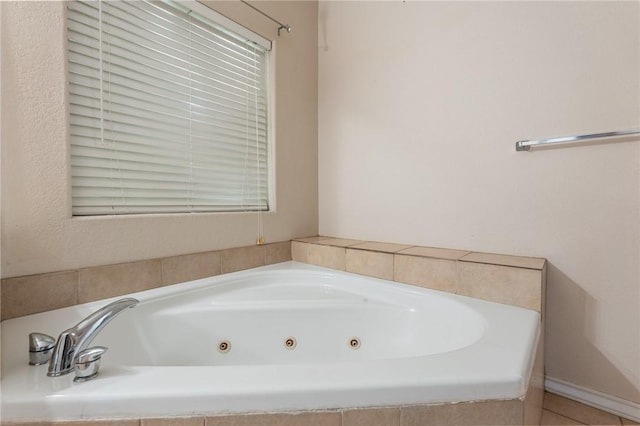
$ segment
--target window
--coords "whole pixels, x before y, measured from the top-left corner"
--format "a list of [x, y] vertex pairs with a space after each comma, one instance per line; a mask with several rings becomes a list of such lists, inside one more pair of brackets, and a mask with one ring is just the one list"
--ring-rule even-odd
[[144, 1], [73, 1], [67, 5], [72, 211], [74, 215], [230, 211], [263, 211], [269, 209], [268, 88], [267, 77], [270, 42], [238, 26], [239, 31], [227, 29], [227, 19], [196, 2]]

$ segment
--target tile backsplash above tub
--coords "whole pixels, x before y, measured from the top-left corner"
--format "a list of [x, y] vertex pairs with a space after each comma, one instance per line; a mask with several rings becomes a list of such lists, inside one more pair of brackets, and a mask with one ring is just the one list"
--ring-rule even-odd
[[2, 320], [41, 312], [178, 283], [240, 270], [291, 260], [291, 242], [287, 241], [277, 243], [237, 248], [110, 265], [91, 267], [82, 269], [3, 279], [1, 285]]
[[436, 248], [315, 236], [293, 240], [291, 250], [293, 260], [423, 287], [535, 310], [544, 314], [544, 300], [546, 281], [546, 260], [541, 258], [492, 254], [450, 249]]
[[500, 255], [441, 248], [421, 247], [392, 243], [314, 236], [258, 246], [252, 246], [95, 267], [3, 279], [1, 285], [2, 320], [60, 308], [163, 286], [289, 260], [294, 260], [315, 265], [399, 282], [532, 309], [544, 313], [544, 297], [546, 277], [546, 260], [540, 258]]

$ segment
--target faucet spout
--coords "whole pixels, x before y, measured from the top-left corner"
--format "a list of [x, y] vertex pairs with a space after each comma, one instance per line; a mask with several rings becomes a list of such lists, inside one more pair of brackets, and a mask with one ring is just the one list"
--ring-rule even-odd
[[131, 308], [137, 305], [138, 300], [133, 298], [123, 298], [109, 304], [96, 311], [81, 321], [73, 327], [62, 332], [58, 338], [57, 342], [50, 360], [47, 375], [51, 377], [55, 377], [63, 375], [73, 371], [74, 367], [73, 362], [77, 355], [85, 349], [102, 329], [114, 318], [120, 313], [127, 308]]

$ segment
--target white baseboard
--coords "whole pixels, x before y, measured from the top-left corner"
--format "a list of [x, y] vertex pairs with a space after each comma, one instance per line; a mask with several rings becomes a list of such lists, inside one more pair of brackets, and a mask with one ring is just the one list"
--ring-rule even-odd
[[640, 404], [609, 395], [596, 391], [584, 388], [580, 386], [547, 376], [545, 379], [545, 389], [551, 392], [608, 412], [640, 423]]

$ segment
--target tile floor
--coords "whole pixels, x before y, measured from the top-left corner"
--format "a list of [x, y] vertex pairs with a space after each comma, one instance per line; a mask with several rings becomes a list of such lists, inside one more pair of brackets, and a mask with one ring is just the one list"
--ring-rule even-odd
[[562, 425], [580, 425], [603, 426], [617, 426], [640, 425], [639, 423], [626, 419], [617, 416], [577, 402], [545, 391], [543, 407], [543, 412], [541, 426]]

